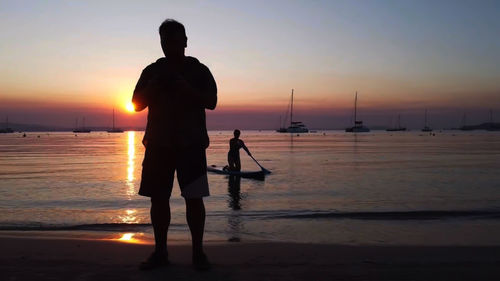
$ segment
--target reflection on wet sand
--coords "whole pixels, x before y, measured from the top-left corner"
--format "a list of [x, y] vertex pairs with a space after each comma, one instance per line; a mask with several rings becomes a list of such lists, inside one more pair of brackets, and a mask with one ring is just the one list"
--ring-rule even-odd
[[136, 244], [146, 244], [148, 243], [144, 240], [137, 237], [143, 237], [145, 235], [142, 233], [123, 233], [120, 238], [112, 239], [113, 240], [121, 242]]

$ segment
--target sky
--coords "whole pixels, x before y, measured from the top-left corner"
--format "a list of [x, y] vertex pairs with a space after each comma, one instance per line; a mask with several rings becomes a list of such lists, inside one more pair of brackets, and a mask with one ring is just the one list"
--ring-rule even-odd
[[208, 129], [276, 129], [286, 110], [294, 88], [294, 119], [302, 121], [310, 128], [327, 129], [348, 127], [352, 121], [354, 94], [358, 92], [358, 116], [367, 126], [392, 126], [399, 113], [404, 126], [422, 128], [426, 108], [430, 125], [437, 128], [458, 127], [465, 113], [469, 124], [490, 121], [490, 112], [496, 122], [500, 120], [500, 1], [419, 0], [341, 1], [229, 1], [20, 1], [0, 0], [0, 123], [8, 116], [10, 123], [38, 124], [71, 128], [85, 116], [87, 126], [112, 126], [112, 108], [116, 108], [118, 126], [145, 126], [146, 112], [132, 113], [126, 111], [125, 106], [130, 100], [136, 83], [143, 68], [163, 56], [159, 42], [158, 27], [165, 18], [173, 18], [185, 24], [188, 40], [187, 55], [196, 57], [209, 68], [217, 81], [219, 102], [215, 111], [207, 112]]

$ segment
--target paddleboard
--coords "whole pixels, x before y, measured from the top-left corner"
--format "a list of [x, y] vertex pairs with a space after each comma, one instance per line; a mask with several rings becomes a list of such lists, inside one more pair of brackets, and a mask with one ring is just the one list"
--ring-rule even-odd
[[225, 170], [220, 166], [212, 165], [207, 167], [207, 171], [210, 172], [218, 174], [228, 175], [239, 176], [245, 178], [264, 178], [265, 174], [266, 173], [262, 170], [258, 171], [235, 171]]

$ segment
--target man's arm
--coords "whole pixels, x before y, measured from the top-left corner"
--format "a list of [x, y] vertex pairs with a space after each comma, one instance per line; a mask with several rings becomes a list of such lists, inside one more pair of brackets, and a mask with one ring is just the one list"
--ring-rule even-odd
[[240, 140], [240, 146], [246, 151], [249, 156], [251, 156], [251, 153], [250, 152], [242, 140]]
[[133, 94], [132, 101], [135, 111], [139, 112], [146, 108], [149, 104], [150, 89], [151, 79], [151, 71], [149, 66], [143, 70], [139, 79], [137, 83]]
[[203, 104], [205, 108], [212, 110], [215, 109], [217, 102], [217, 88], [215, 80], [210, 71], [206, 66], [202, 64], [203, 75], [204, 87], [201, 99]]

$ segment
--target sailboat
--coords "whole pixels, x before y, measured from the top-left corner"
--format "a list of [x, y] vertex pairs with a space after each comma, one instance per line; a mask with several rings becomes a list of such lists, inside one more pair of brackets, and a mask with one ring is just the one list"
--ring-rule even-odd
[[361, 120], [357, 120], [357, 92], [356, 90], [355, 98], [354, 117], [354, 126], [345, 129], [345, 132], [370, 132], [370, 129], [367, 127], [363, 126], [363, 122]]
[[111, 130], [107, 130], [108, 133], [121, 133], [125, 132], [123, 130], [119, 128], [115, 128], [115, 111], [113, 107], [113, 122], [112, 126], [113, 125]]
[[427, 108], [425, 111], [424, 126], [424, 128], [420, 131], [425, 132], [431, 132], [434, 130], [428, 126], [427, 123]]
[[461, 127], [460, 125], [459, 129], [465, 131], [473, 130], [475, 129], [474, 126], [467, 126], [466, 119], [466, 114], [464, 111], [463, 116], [461, 122]]
[[493, 112], [490, 108], [490, 121], [491, 122], [487, 123], [487, 127], [486, 130], [489, 131], [500, 131], [500, 125], [499, 123], [495, 123], [493, 119]]
[[6, 117], [6, 124], [5, 122], [6, 126], [5, 129], [0, 129], [0, 133], [12, 133], [15, 131], [9, 127], [8, 117]]
[[75, 133], [90, 133], [91, 131], [91, 130], [85, 127], [85, 117], [83, 117], [83, 126], [79, 128], [78, 127], [78, 118], [76, 119], [76, 123], [75, 130], [72, 131]]
[[394, 128], [389, 128], [385, 130], [387, 131], [406, 131], [406, 127], [401, 127], [400, 122], [400, 116], [398, 113], [398, 126]]
[[308, 128], [300, 121], [293, 121], [293, 96], [294, 92], [293, 88], [291, 93], [290, 114], [290, 124], [291, 125], [286, 128], [283, 126], [281, 127], [277, 130], [275, 131], [282, 133], [305, 133], [309, 132]]
[[465, 112], [462, 119], [462, 126], [458, 129], [466, 131], [473, 130], [479, 130], [496, 131], [500, 131], [500, 123], [495, 123], [493, 119], [493, 112], [494, 111], [490, 110], [490, 118], [489, 122], [484, 122], [478, 125], [466, 125], [466, 119]]

